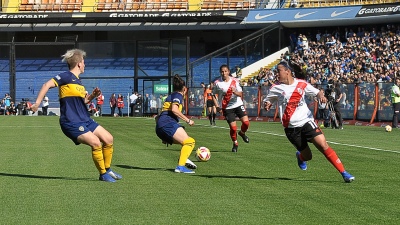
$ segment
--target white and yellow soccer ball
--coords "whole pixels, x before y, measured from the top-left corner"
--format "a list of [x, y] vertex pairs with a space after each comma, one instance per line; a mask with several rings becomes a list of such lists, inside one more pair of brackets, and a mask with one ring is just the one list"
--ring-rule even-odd
[[196, 151], [196, 158], [201, 161], [205, 162], [209, 160], [211, 156], [211, 154], [210, 150], [206, 147], [199, 147]]
[[392, 131], [392, 127], [390, 125], [386, 125], [385, 128], [386, 132], [391, 132]]

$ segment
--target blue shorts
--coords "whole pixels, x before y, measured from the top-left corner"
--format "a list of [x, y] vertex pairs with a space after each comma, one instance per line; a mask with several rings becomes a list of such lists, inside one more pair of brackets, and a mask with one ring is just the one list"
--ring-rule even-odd
[[159, 138], [165, 142], [169, 144], [173, 144], [173, 136], [179, 127], [184, 127], [178, 123], [169, 123], [161, 127], [156, 126], [156, 133]]
[[69, 122], [71, 123], [60, 123], [61, 129], [65, 135], [71, 139], [76, 145], [79, 145], [80, 144], [77, 139], [80, 135], [84, 134], [90, 131], [90, 132], [94, 132], [94, 130], [100, 125], [92, 119], [91, 119], [86, 122], [76, 123]]

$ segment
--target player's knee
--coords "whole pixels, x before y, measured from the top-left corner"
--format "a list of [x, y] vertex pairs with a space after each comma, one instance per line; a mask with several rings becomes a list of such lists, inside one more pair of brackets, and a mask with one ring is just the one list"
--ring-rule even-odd
[[250, 124], [248, 120], [244, 121], [241, 123], [247, 128], [248, 128]]
[[187, 138], [187, 139], [183, 141], [182, 145], [186, 145], [194, 147], [195, 145], [195, 140], [191, 137]]
[[107, 135], [102, 135], [101, 139], [104, 145], [105, 144], [113, 144], [113, 137], [112, 135], [108, 133]]
[[88, 145], [93, 148], [95, 148], [99, 146], [100, 146], [101, 148], [102, 144], [100, 140], [97, 136], [93, 134], [87, 135], [88, 133], [86, 135], [82, 135], [78, 137], [78, 142], [81, 143]]

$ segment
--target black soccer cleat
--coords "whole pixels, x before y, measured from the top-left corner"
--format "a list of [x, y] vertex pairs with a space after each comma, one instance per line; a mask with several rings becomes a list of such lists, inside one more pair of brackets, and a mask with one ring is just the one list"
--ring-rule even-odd
[[236, 153], [238, 149], [238, 145], [234, 143], [232, 148], [232, 152], [235, 152]]
[[245, 134], [244, 132], [243, 135], [241, 131], [237, 134], [239, 134], [239, 137], [240, 135], [245, 143], [249, 143], [249, 139]]

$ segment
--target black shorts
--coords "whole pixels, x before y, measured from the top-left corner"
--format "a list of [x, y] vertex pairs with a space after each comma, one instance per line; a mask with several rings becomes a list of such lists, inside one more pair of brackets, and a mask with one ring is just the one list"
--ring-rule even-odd
[[235, 108], [229, 109], [225, 109], [223, 110], [223, 114], [225, 117], [225, 121], [226, 119], [228, 123], [234, 122], [236, 119], [236, 115], [239, 119], [245, 116], [247, 116], [247, 113], [245, 108], [242, 104], [241, 106]]
[[400, 111], [400, 102], [398, 103], [393, 103], [393, 107], [394, 111]]
[[311, 142], [312, 139], [317, 136], [321, 134], [323, 134], [321, 130], [318, 126], [314, 121], [309, 121], [301, 127], [291, 128], [285, 128], [285, 132], [288, 139], [295, 147], [297, 150], [301, 151], [308, 147], [308, 142]]
[[207, 100], [206, 103], [207, 107], [211, 107], [215, 106], [214, 101], [212, 100]]

